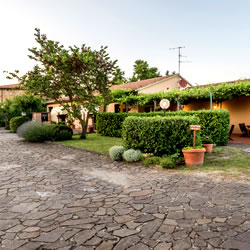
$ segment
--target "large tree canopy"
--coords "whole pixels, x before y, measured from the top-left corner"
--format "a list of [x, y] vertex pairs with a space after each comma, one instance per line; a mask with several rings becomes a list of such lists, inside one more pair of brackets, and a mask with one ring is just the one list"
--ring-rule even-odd
[[148, 61], [140, 60], [140, 59], [135, 61], [134, 66], [133, 76], [129, 79], [130, 82], [134, 82], [138, 81], [152, 78], [161, 76], [161, 75], [157, 67], [149, 67], [149, 64], [146, 62]]
[[[30, 58], [38, 62], [36, 66], [22, 77], [18, 77], [16, 73], [10, 73], [10, 77], [17, 77], [21, 85], [27, 90], [34, 94], [44, 97], [52, 99], [61, 104], [68, 113], [69, 119], [78, 119], [82, 127], [82, 138], [86, 138], [86, 129], [87, 129], [89, 113], [93, 113], [102, 104], [100, 100], [108, 100], [110, 93], [109, 87], [112, 85], [112, 80], [115, 75], [116, 65], [116, 61], [112, 61], [106, 51], [107, 47], [103, 47], [99, 50], [93, 50], [85, 45], [80, 47], [74, 46], [67, 49], [58, 42], [47, 39], [46, 35], [40, 33], [40, 29], [36, 29], [35, 39], [38, 44], [38, 48], [32, 48], [28, 50], [31, 52]], [[85, 118], [83, 114], [87, 114]]]

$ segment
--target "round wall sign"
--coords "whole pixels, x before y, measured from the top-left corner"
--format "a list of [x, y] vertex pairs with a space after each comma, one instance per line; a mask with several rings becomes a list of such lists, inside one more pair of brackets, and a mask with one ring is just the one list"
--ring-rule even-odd
[[179, 83], [180, 87], [185, 88], [187, 86], [187, 82], [183, 79], [181, 79]]
[[160, 102], [160, 107], [164, 110], [168, 109], [170, 105], [170, 103], [168, 99], [162, 99]]

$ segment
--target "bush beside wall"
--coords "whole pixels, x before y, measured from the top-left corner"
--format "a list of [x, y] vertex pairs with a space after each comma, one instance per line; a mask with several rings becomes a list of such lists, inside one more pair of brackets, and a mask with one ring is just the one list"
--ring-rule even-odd
[[[171, 155], [176, 153], [180, 153], [182, 148], [186, 146], [191, 146], [193, 139], [193, 132], [189, 128], [190, 125], [200, 124], [199, 118], [195, 116], [189, 116], [155, 117], [132, 117], [127, 117], [123, 123], [122, 134], [123, 139], [125, 147], [129, 148], [138, 149], [145, 153], [152, 153], [160, 156], [165, 154], [167, 155]], [[197, 145], [201, 143], [198, 131], [197, 136]]]
[[[200, 120], [201, 129], [201, 133], [211, 137], [214, 142], [218, 145], [226, 145], [228, 141], [228, 135], [230, 119], [228, 110], [200, 110], [198, 111], [184, 111], [170, 112], [166, 112], [166, 116], [193, 116], [193, 115], [197, 116]], [[97, 113], [97, 132], [102, 135], [105, 136], [117, 137], [121, 137], [122, 131], [122, 124], [126, 117], [130, 116], [143, 117], [153, 117], [158, 115], [162, 116], [163, 112], [153, 112], [149, 113]]]
[[28, 117], [24, 116], [16, 116], [18, 117], [11, 118], [9, 125], [10, 123], [10, 130], [15, 133], [16, 133], [18, 127], [22, 125], [24, 123], [30, 120]]

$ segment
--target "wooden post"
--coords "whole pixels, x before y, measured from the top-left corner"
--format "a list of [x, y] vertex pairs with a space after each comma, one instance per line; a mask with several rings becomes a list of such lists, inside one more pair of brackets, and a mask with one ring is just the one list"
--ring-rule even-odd
[[194, 130], [193, 141], [193, 148], [195, 149], [196, 135], [196, 130]]
[[196, 138], [196, 131], [199, 130], [200, 130], [200, 125], [190, 125], [190, 130], [193, 130], [194, 131], [193, 140], [193, 147], [195, 150]]

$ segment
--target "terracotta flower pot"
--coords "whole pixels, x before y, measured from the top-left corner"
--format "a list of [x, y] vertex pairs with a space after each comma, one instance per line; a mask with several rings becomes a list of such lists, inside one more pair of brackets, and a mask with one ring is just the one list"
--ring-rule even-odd
[[183, 149], [182, 151], [184, 155], [185, 163], [188, 166], [199, 166], [203, 165], [204, 159], [205, 148], [201, 148], [203, 149]]
[[203, 144], [202, 146], [206, 149], [206, 153], [212, 153], [213, 144]]

